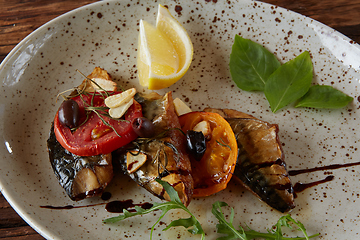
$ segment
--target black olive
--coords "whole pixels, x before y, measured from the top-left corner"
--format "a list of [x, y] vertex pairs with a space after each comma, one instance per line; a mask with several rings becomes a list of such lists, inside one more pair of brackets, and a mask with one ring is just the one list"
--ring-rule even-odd
[[195, 160], [200, 161], [206, 150], [206, 143], [204, 134], [201, 132], [190, 130], [188, 130], [186, 134], [187, 143], [187, 147], [190, 152], [195, 158]]
[[70, 99], [65, 101], [61, 104], [61, 105], [59, 109], [58, 116], [59, 120], [61, 124], [70, 128], [74, 128], [78, 126], [79, 124], [80, 117], [79, 114], [79, 107], [76, 101]]
[[149, 138], [154, 136], [155, 132], [154, 126], [152, 122], [148, 119], [144, 117], [138, 117], [140, 118], [135, 118], [132, 122], [132, 127], [135, 133], [139, 136], [145, 138]]

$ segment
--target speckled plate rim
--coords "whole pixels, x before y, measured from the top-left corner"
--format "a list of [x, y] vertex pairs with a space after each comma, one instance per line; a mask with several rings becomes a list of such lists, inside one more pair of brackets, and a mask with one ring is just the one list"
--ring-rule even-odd
[[[34, 38], [42, 31], [55, 24], [70, 15], [88, 8], [92, 8], [102, 4], [107, 1], [100, 1], [93, 3], [88, 4], [72, 10], [65, 13], [55, 18], [44, 24], [35, 30], [18, 43], [4, 59], [0, 65], [0, 72], [6, 65], [11, 64], [11, 60], [14, 55], [25, 45]], [[45, 238], [48, 239], [54, 238], [53, 233], [45, 227], [44, 227], [37, 223], [36, 219], [32, 218], [26, 211], [26, 210], [17, 205], [15, 197], [12, 197], [10, 193], [0, 180], [0, 188], [1, 192], [5, 198], [11, 206], [19, 215], [22, 219], [26, 222], [37, 232]]]
[[[50, 26], [57, 24], [57, 22], [76, 12], [82, 11], [88, 8], [93, 8], [107, 1], [98, 1], [100, 2], [91, 3], [70, 11], [57, 17], [38, 28], [26, 37], [12, 49], [12, 50], [5, 58], [0, 65], [0, 72], [6, 65], [11, 64], [12, 58], [20, 49], [30, 41], [39, 34], [39, 32], [44, 30]], [[0, 189], [3, 195], [15, 211], [34, 229], [40, 234], [47, 239], [55, 237], [51, 231], [45, 227], [38, 224], [36, 219], [32, 218], [31, 215], [27, 214], [25, 209], [23, 209], [19, 206], [17, 204], [15, 197], [11, 195], [10, 190], [0, 182]], [[330, 31], [334, 33], [341, 38], [345, 40], [351, 40], [351, 39], [339, 32], [317, 21], [305, 16], [287, 9], [279, 7], [275, 7], [283, 11], [287, 11], [296, 16], [300, 16], [304, 17], [317, 25], [323, 29]], [[360, 49], [360, 45], [354, 43], [353, 47]], [[261, 4], [271, 6], [275, 6], [271, 4], [267, 3], [261, 2]], [[243, 0], [245, 1], [254, 2], [253, 0]]]

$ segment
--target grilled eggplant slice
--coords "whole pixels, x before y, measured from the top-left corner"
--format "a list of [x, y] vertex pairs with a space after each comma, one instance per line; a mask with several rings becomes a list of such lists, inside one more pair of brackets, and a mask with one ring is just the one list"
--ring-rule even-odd
[[284, 159], [284, 155], [278, 135], [278, 126], [275, 124], [271, 124], [244, 113], [229, 109], [211, 109], [209, 108], [204, 111], [216, 112], [223, 116], [229, 123], [233, 130], [238, 144], [238, 158], [233, 177], [242, 183], [245, 187], [251, 191], [270, 206], [282, 212], [286, 212], [295, 207], [293, 189], [286, 167]]
[[123, 172], [131, 177], [138, 184], [156, 196], [162, 199], [171, 200], [163, 188], [155, 179], [160, 179], [167, 182], [175, 188], [182, 202], [186, 205], [190, 203], [193, 191], [193, 180], [191, 174], [191, 166], [190, 161], [186, 153], [185, 136], [176, 128], [180, 128], [179, 121], [174, 109], [173, 101], [171, 91], [163, 97], [155, 93], [146, 95], [137, 93], [134, 99], [142, 105], [143, 115], [154, 123], [155, 133], [155, 138], [139, 139], [131, 144], [114, 152], [114, 158], [118, 159]]
[[52, 125], [50, 133], [50, 136], [47, 142], [49, 157], [54, 172], [60, 184], [71, 199], [76, 201], [95, 196], [100, 196], [105, 188], [113, 178], [113, 172], [112, 157], [111, 153], [107, 154], [85, 157], [73, 154], [61, 146], [61, 144], [57, 141]]

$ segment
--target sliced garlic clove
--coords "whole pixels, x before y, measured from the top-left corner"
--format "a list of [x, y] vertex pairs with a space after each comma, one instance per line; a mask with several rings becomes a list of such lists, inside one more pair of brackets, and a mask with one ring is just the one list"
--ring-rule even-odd
[[[94, 82], [91, 82], [92, 87], [96, 90], [99, 91], [104, 91], [102, 90], [111, 91], [116, 91], [117, 87], [117, 84], [114, 82], [113, 81], [102, 78], [92, 78], [92, 79]], [[97, 83], [95, 85], [94, 81], [95, 82]], [[98, 84], [99, 86], [97, 86]], [[100, 88], [98, 87], [100, 86]]]
[[143, 153], [135, 151], [127, 152], [126, 160], [127, 168], [127, 169], [130, 174], [135, 172], [136, 171], [145, 163], [147, 159], [147, 155]]
[[110, 108], [109, 111], [109, 115], [113, 118], [121, 118], [126, 112], [133, 103], [133, 99], [132, 97], [129, 101], [118, 107], [114, 108]]
[[120, 106], [132, 99], [136, 93], [136, 89], [135, 88], [131, 88], [121, 93], [107, 97], [105, 100], [105, 103], [107, 107], [111, 108], [115, 108]]
[[211, 127], [209, 122], [207, 121], [202, 121], [200, 122], [194, 126], [193, 130], [195, 131], [202, 132], [206, 139], [207, 138], [211, 136]]
[[190, 112], [192, 112], [192, 110], [181, 100], [179, 98], [175, 98], [173, 101], [175, 109], [176, 112], [178, 116], [180, 116]]

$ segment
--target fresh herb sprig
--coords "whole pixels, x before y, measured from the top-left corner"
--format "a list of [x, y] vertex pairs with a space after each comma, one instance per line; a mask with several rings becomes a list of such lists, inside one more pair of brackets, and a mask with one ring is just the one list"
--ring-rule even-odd
[[181, 201], [175, 189], [168, 183], [159, 179], [155, 180], [162, 185], [170, 197], [170, 201], [162, 203], [154, 203], [153, 207], [149, 209], [144, 209], [138, 206], [135, 206], [135, 212], [130, 212], [125, 209], [123, 211], [123, 215], [119, 215], [119, 216], [106, 219], [102, 222], [107, 223], [115, 223], [124, 219], [135, 216], [150, 213], [157, 210], [161, 210], [162, 214], [156, 222], [151, 228], [150, 239], [152, 239], [152, 235], [155, 227], [165, 215], [169, 211], [173, 209], [181, 209], [188, 213], [191, 217], [184, 219], [185, 218], [172, 221], [167, 227], [162, 230], [165, 231], [172, 227], [181, 226], [185, 227], [190, 233], [195, 234], [201, 234], [201, 239], [204, 240], [205, 238], [205, 233], [202, 228], [200, 222], [196, 218], [187, 208]]
[[[80, 125], [75, 128], [70, 129], [74, 131], [88, 121], [90, 113], [92, 112], [98, 116], [103, 123], [105, 125], [112, 129], [118, 137], [122, 137], [117, 131], [104, 117], [115, 120], [120, 121], [124, 121], [129, 122], [128, 120], [120, 119], [116, 119], [110, 116], [108, 112], [109, 107], [95, 107], [93, 101], [94, 103], [94, 98], [97, 94], [101, 95], [104, 99], [110, 95], [110, 93], [99, 85], [97, 82], [88, 77], [76, 68], [76, 71], [82, 75], [87, 80], [81, 88], [77, 87], [62, 92], [57, 95], [56, 102], [60, 95], [66, 100], [79, 96], [84, 104], [84, 109], [86, 113], [86, 119]], [[97, 91], [94, 87], [94, 92], [92, 93], [85, 91], [88, 83], [92, 83], [101, 91]], [[83, 95], [89, 95], [90, 95], [91, 93], [92, 97], [89, 105], [83, 97]], [[67, 96], [64, 94], [71, 91], [71, 94]]]
[[283, 65], [277, 60], [276, 56], [259, 44], [236, 35], [230, 56], [230, 64], [229, 62], [231, 76], [233, 80], [240, 89], [247, 91], [264, 91], [266, 97], [270, 105], [271, 109], [274, 113], [293, 102], [298, 101], [295, 107], [332, 108], [339, 108], [344, 107], [354, 99], [331, 86], [317, 85], [311, 87], [311, 83], [313, 78], [313, 68], [310, 54], [306, 51]]
[[228, 149], [232, 150], [230, 145], [229, 145], [226, 143], [225, 142], [221, 137], [220, 140], [216, 140], [216, 141], [220, 146], [230, 148]]
[[[231, 207], [231, 213], [228, 222], [225, 217], [225, 216], [220, 208], [228, 206], [228, 203], [218, 201], [213, 204], [212, 212], [219, 222], [216, 226], [218, 233], [227, 235], [216, 239], [219, 240], [230, 240], [235, 239], [248, 240], [252, 239], [259, 238], [270, 240], [272, 239], [279, 240], [289, 240], [287, 239], [300, 240], [304, 239], [308, 240], [315, 237], [319, 236], [320, 234], [316, 234], [309, 236], [308, 235], [304, 226], [301, 222], [295, 220], [288, 214], [281, 217], [271, 230], [265, 233], [258, 232], [249, 228], [245, 231], [240, 225], [237, 231], [233, 224], [234, 213], [234, 209]], [[299, 230], [303, 233], [304, 237], [284, 237], [281, 228], [284, 226], [292, 229], [291, 223], [297, 225]]]
[[[289, 214], [281, 217], [271, 230], [266, 233], [258, 232], [249, 228], [245, 231], [240, 225], [237, 231], [233, 225], [233, 220], [235, 213], [232, 207], [229, 222], [227, 220], [221, 209], [221, 208], [229, 205], [224, 202], [216, 201], [212, 207], [212, 212], [219, 222], [216, 226], [218, 233], [227, 235], [220, 237], [216, 240], [234, 240], [232, 239], [248, 240], [257, 238], [261, 238], [269, 240], [300, 240], [313, 238], [319, 236], [320, 233], [309, 236], [308, 235], [304, 226], [301, 222], [294, 220]], [[175, 189], [168, 183], [159, 179], [155, 180], [162, 185], [170, 197], [170, 201], [163, 203], [156, 203], [149, 209], [144, 209], [138, 206], [135, 206], [135, 212], [132, 213], [123, 208], [123, 215], [121, 215], [103, 220], [104, 223], [115, 223], [131, 217], [146, 214], [157, 210], [161, 210], [162, 214], [156, 222], [151, 228], [150, 239], [152, 239], [152, 235], [155, 227], [170, 209], [181, 209], [188, 213], [190, 217], [186, 219], [180, 219], [172, 221], [163, 231], [167, 230], [172, 227], [181, 226], [185, 227], [191, 233], [195, 235], [197, 234], [201, 234], [201, 240], [205, 240], [205, 233], [202, 228], [200, 223], [196, 218], [181, 201]], [[284, 226], [292, 229], [291, 223], [299, 227], [297, 229], [303, 233], [304, 237], [284, 237], [281, 228]]]

